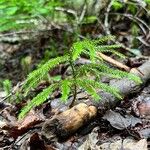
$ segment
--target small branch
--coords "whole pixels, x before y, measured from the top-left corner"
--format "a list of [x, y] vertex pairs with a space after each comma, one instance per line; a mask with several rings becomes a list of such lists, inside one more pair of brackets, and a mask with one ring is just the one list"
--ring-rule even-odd
[[76, 11], [74, 11], [74, 10], [61, 7], [56, 7], [55, 9], [56, 11], [60, 11], [70, 14], [72, 14], [75, 18], [78, 24], [78, 17]]
[[2, 99], [1, 98], [0, 103], [7, 100], [8, 99], [18, 91], [24, 83], [25, 82], [20, 82], [12, 89], [11, 93]]
[[70, 108], [73, 107], [76, 100], [77, 95], [77, 91], [76, 78], [75, 68], [73, 63], [72, 56], [72, 52], [70, 52], [70, 64], [72, 71], [72, 73], [74, 81], [75, 81], [73, 87], [74, 85], [74, 87], [73, 91], [74, 89], [73, 94], [73, 99], [70, 105], [69, 106]]
[[104, 27], [105, 25], [106, 34], [109, 35], [110, 34], [109, 25], [109, 20], [108, 22], [109, 18], [109, 13], [111, 9], [112, 3], [113, 5], [114, 0], [111, 0], [111, 1], [108, 6], [105, 14]]
[[150, 28], [144, 21], [137, 17], [130, 14], [126, 14], [116, 13], [110, 13], [110, 15], [120, 15], [128, 18], [132, 20], [134, 20], [138, 25], [138, 22], [142, 24], [150, 31]]
[[82, 11], [79, 19], [79, 23], [81, 23], [85, 15], [87, 9], [87, 5], [85, 4]]
[[130, 67], [127, 66], [115, 60], [110, 57], [105, 55], [105, 54], [98, 52], [97, 53], [98, 57], [99, 56], [106, 61], [118, 67], [119, 68], [124, 70], [128, 72], [130, 71]]
[[129, 52], [131, 54], [135, 56], [136, 56], [129, 47], [125, 46], [124, 44], [114, 40], [112, 40], [115, 44], [119, 44], [120, 45], [121, 43], [121, 47], [125, 50]]
[[[112, 0], [109, 4], [106, 11], [105, 16], [104, 25], [106, 34], [108, 35], [112, 34], [111, 33], [109, 29], [109, 15], [113, 14], [117, 15], [121, 15], [130, 19], [134, 20], [138, 25], [141, 29], [146, 36], [146, 32], [143, 26], [144, 25], [150, 32], [150, 29], [148, 25], [142, 20], [136, 16], [130, 15], [132, 14], [128, 14], [114, 13], [110, 13], [111, 7], [114, 1], [115, 0]], [[123, 48], [131, 53], [135, 55], [131, 50], [131, 49], [127, 47], [124, 45], [122, 45]], [[114, 41], [117, 45], [119, 42], [115, 41]], [[139, 25], [138, 23], [139, 21]]]

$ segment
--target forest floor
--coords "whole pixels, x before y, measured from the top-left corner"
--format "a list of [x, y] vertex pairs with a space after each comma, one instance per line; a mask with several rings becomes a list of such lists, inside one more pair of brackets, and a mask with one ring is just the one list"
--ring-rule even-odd
[[[45, 62], [50, 58], [62, 53], [63, 49], [69, 47], [72, 43], [72, 38], [73, 34], [67, 31], [67, 29], [57, 29], [43, 33], [41, 33], [31, 40], [24, 40], [12, 42], [0, 42], [0, 57], [1, 61], [0, 72], [0, 80], [9, 79], [12, 83], [12, 91], [8, 97], [1, 84], [0, 89], [0, 149], [5, 150], [69, 150], [105, 150], [145, 150], [150, 149], [149, 139], [150, 137], [150, 86], [149, 77], [139, 90], [135, 89], [135, 92], [128, 93], [123, 100], [116, 102], [114, 107], [110, 106], [103, 114], [101, 107], [97, 107], [97, 115], [93, 118], [84, 124], [84, 119], [83, 124], [77, 131], [66, 136], [63, 136], [58, 129], [54, 137], [50, 140], [44, 137], [42, 131], [43, 126], [46, 121], [51, 118], [58, 117], [63, 112], [68, 111], [68, 102], [66, 105], [60, 101], [60, 91], [55, 92], [52, 100], [48, 100], [42, 105], [31, 110], [24, 119], [18, 121], [17, 117], [20, 110], [26, 103], [29, 98], [23, 100], [17, 103], [11, 101], [14, 97], [14, 91], [20, 87], [30, 71], [35, 69], [41, 61]], [[110, 28], [111, 33], [117, 36], [117, 40], [125, 45], [125, 48], [119, 51], [128, 56], [125, 60], [118, 59], [117, 61], [130, 68], [139, 68], [150, 61], [150, 31], [146, 31], [146, 35], [140, 35], [138, 39], [140, 39], [134, 49], [129, 48], [136, 36], [131, 33], [129, 26], [131, 27], [132, 21], [127, 19], [121, 20], [120, 20], [113, 23]], [[81, 35], [83, 36], [88, 34], [92, 37], [97, 37], [106, 30], [101, 28], [99, 23], [92, 23], [81, 26]], [[81, 103], [89, 104], [92, 98], [85, 92], [79, 89], [77, 96], [77, 105]], [[58, 65], [60, 66], [52, 70], [49, 74], [52, 76], [60, 76], [67, 70], [67, 66], [63, 65]], [[47, 82], [43, 81], [32, 93], [34, 95], [40, 92], [47, 86]], [[116, 82], [118, 81], [113, 81], [104, 77], [102, 80], [105, 83]], [[87, 60], [86, 58], [82, 58], [77, 62], [84, 64]], [[150, 62], [146, 68], [150, 73]], [[114, 55], [107, 54], [112, 58], [115, 59]], [[7, 36], [13, 39], [16, 38], [13, 36]], [[47, 53], [48, 49], [53, 49]], [[52, 50], [57, 48], [57, 52]], [[146, 74], [144, 71], [142, 74]]]

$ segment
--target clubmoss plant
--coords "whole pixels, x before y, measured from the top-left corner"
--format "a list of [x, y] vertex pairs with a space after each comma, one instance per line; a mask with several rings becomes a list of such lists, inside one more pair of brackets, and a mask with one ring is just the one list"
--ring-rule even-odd
[[[60, 64], [65, 63], [69, 64], [72, 71], [71, 75], [68, 76], [64, 79], [59, 80], [53, 83], [48, 87], [46, 88], [35, 97], [22, 109], [20, 115], [19, 113], [19, 118], [21, 118], [25, 116], [27, 112], [29, 112], [31, 108], [35, 107], [40, 105], [47, 100], [50, 95], [57, 89], [60, 89], [62, 94], [61, 99], [64, 102], [66, 102], [71, 92], [73, 93], [73, 99], [70, 105], [72, 107], [76, 99], [77, 93], [77, 89], [80, 88], [84, 89], [89, 94], [93, 97], [93, 99], [97, 101], [101, 99], [97, 92], [98, 89], [101, 89], [115, 96], [119, 99], [123, 98], [122, 97], [117, 89], [101, 82], [100, 80], [96, 80], [101, 78], [101, 76], [107, 76], [115, 78], [120, 78], [127, 77], [132, 80], [133, 80], [138, 83], [140, 83], [141, 82], [139, 78], [133, 74], [122, 71], [112, 68], [111, 68], [104, 62], [102, 58], [98, 57], [97, 54], [99, 52], [110, 52], [122, 57], [124, 56], [115, 50], [120, 47], [122, 46], [120, 45], [106, 45], [104, 44], [110, 40], [114, 40], [114, 36], [105, 36], [95, 40], [91, 40], [87, 39], [74, 43], [68, 52], [62, 56], [59, 56], [55, 58], [51, 59], [36, 70], [30, 73], [27, 78], [22, 88], [26, 95], [30, 92], [31, 89], [36, 88], [42, 79], [44, 79], [45, 75], [47, 75], [49, 71], [55, 67]], [[78, 66], [75, 65], [75, 61], [84, 54], [91, 60], [91, 63]], [[95, 78], [91, 79], [91, 76]]]
[[[8, 79], [7, 79], [3, 81], [3, 88], [6, 93], [7, 97], [11, 92], [12, 88], [12, 82]], [[9, 103], [11, 100], [9, 96], [8, 101]]]

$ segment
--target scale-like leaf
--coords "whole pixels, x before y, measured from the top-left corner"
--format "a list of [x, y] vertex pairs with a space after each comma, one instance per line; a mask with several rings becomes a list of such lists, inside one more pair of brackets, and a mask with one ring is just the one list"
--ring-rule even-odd
[[53, 84], [51, 85], [47, 88], [45, 89], [41, 92], [35, 97], [23, 108], [22, 108], [21, 112], [18, 117], [20, 119], [24, 117], [33, 107], [38, 106], [43, 103], [43, 102], [47, 100], [48, 96], [59, 86], [57, 84]]
[[92, 85], [87, 82], [85, 81], [87, 80], [83, 80], [77, 79], [76, 81], [78, 85], [86, 90], [94, 99], [95, 100], [97, 101], [101, 99], [99, 95], [97, 94], [96, 90]]
[[119, 90], [116, 88], [103, 83], [92, 80], [82, 78], [82, 82], [83, 82], [94, 87], [96, 89], [100, 89], [109, 93], [110, 93], [116, 97], [120, 99], [123, 97], [119, 94]]
[[69, 56], [67, 55], [63, 55], [65, 56], [61, 56], [50, 60], [46, 63], [43, 65], [38, 69], [34, 71], [29, 74], [27, 79], [26, 80], [24, 85], [23, 88], [26, 93], [28, 93], [28, 91], [32, 88], [36, 87], [39, 83], [51, 69], [63, 62], [66, 62], [69, 58]]
[[62, 95], [61, 100], [64, 102], [66, 102], [68, 98], [70, 91], [71, 82], [68, 80], [63, 80], [61, 83], [61, 87]]
[[79, 57], [83, 50], [84, 49], [83, 42], [77, 42], [73, 44], [72, 49], [72, 57], [74, 61]]

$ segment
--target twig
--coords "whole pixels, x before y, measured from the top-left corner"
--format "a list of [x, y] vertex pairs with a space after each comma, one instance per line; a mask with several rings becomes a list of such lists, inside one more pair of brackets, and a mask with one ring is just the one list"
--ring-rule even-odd
[[58, 11], [67, 12], [65, 13], [72, 14], [74, 16], [78, 24], [78, 17], [76, 11], [72, 10], [73, 9], [68, 9], [61, 7], [55, 7], [55, 10]]
[[116, 66], [121, 69], [123, 69], [128, 72], [129, 72], [131, 68], [115, 60], [110, 57], [105, 55], [105, 54], [98, 52], [97, 53], [98, 57], [99, 56], [106, 61]]
[[[123, 64], [122, 63], [117, 61], [110, 57], [102, 53], [98, 52], [97, 53], [98, 57], [99, 56], [106, 61], [116, 66], [121, 69], [126, 70], [124, 71], [130, 72], [131, 70], [131, 68]], [[143, 74], [140, 70], [136, 68], [132, 68], [133, 69], [140, 73], [140, 75], [144, 76], [143, 75]]]
[[[109, 4], [106, 11], [105, 15], [104, 26], [105, 31], [107, 35], [110, 35], [111, 33], [109, 29], [109, 16], [112, 4], [113, 4], [114, 0], [112, 0]], [[128, 51], [132, 54], [135, 55], [131, 50], [131, 49], [122, 44], [122, 48]], [[114, 40], [112, 41], [116, 43], [114, 44], [120, 44], [120, 43]]]
[[82, 11], [80, 16], [79, 18], [79, 22], [80, 24], [83, 19], [85, 15], [87, 9], [87, 5], [85, 4]]
[[[126, 17], [135, 21], [135, 22], [138, 22], [142, 24], [150, 31], [150, 28], [144, 21], [137, 17], [130, 14], [114, 13], [110, 13], [110, 15], [120, 15]], [[138, 24], [139, 23], [137, 23], [137, 24]]]
[[0, 103], [6, 100], [14, 94], [24, 83], [25, 82], [19, 82], [13, 89], [10, 94], [5, 97], [1, 100], [0, 99]]
[[[123, 44], [122, 42], [121, 45], [122, 48], [130, 53], [135, 56], [135, 52], [134, 54], [131, 49]], [[120, 42], [113, 40], [112, 40], [115, 44], [119, 44], [120, 46]]]
[[148, 14], [149, 10], [147, 8], [137, 2], [138, 3], [126, 1], [125, 3], [127, 4], [136, 5], [143, 8], [143, 11], [144, 9], [147, 14], [149, 17], [149, 12]]
[[[21, 31], [8, 33], [0, 34], [0, 37], [9, 36], [18, 35], [23, 34], [27, 34], [36, 33], [50, 31], [54, 29], [43, 29], [45, 30], [41, 30], [33, 31], [34, 30], [30, 31]], [[55, 29], [60, 29], [60, 26], [58, 26], [56, 27], [55, 25]]]
[[105, 14], [104, 27], [105, 25], [106, 34], [109, 35], [110, 33], [109, 26], [109, 22], [108, 24], [109, 20], [108, 22], [109, 18], [109, 13], [112, 5], [114, 1], [115, 0], [111, 0], [111, 1], [108, 6]]

